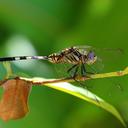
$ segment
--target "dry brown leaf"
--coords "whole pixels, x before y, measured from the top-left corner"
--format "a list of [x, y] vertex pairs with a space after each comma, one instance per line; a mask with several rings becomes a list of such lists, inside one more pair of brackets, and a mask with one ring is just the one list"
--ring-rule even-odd
[[17, 79], [12, 79], [14, 80], [9, 80], [5, 82], [2, 86], [4, 90], [0, 103], [0, 118], [1, 118], [5, 121], [12, 119], [17, 119], [21, 118], [25, 116], [29, 110], [28, 107], [28, 102], [27, 104], [28, 100], [29, 94], [31, 90], [31, 83], [28, 82], [23, 80]]

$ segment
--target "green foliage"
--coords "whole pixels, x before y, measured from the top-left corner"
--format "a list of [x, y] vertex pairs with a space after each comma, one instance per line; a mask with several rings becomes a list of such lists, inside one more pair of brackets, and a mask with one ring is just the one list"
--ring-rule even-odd
[[119, 120], [124, 126], [125, 128], [126, 126], [126, 125], [123, 119], [119, 113], [114, 106], [113, 106], [105, 101], [94, 94], [92, 93], [88, 90], [84, 88], [72, 86], [74, 85], [67, 83], [57, 83], [55, 84], [46, 84], [46, 86], [62, 91], [77, 97], [84, 100], [94, 104], [101, 108], [106, 110], [107, 111], [111, 113], [118, 119], [119, 119]]
[[[0, 56], [24, 55], [36, 55], [33, 52], [26, 54], [26, 51], [30, 51], [30, 49], [26, 50], [25, 48], [29, 48], [29, 46], [24, 44], [21, 40], [17, 40], [15, 44], [12, 43], [12, 38], [18, 35], [24, 38], [27, 38], [38, 55], [49, 55], [49, 54], [74, 45], [91, 45], [95, 47], [102, 48], [123, 48], [125, 52], [124, 56], [120, 57], [117, 54], [118, 61], [106, 62], [103, 72], [107, 72], [122, 69], [127, 66], [128, 60], [127, 61], [128, 35], [127, 37], [128, 29], [128, 25], [127, 23], [128, 19], [127, 15], [128, 9], [128, 1], [126, 0], [119, 1], [119, 0], [114, 1], [112, 0], [93, 0], [89, 1], [63, 0], [16, 0], [0, 0], [0, 45], [1, 43], [0, 52]], [[0, 127], [13, 128], [21, 128], [25, 126], [31, 128], [39, 127], [52, 128], [75, 128], [77, 125], [77, 128], [86, 128], [84, 127], [93, 128], [91, 127], [100, 128], [114, 128], [112, 127], [120, 128], [122, 127], [113, 117], [105, 112], [95, 108], [94, 106], [89, 106], [89, 104], [69, 95], [54, 90], [49, 88], [33, 87], [32, 95], [30, 97], [30, 105], [31, 111], [27, 117], [21, 120], [15, 122], [11, 121], [6, 123], [0, 121]], [[85, 85], [89, 86], [93, 86], [92, 91], [96, 94], [115, 106], [119, 110], [125, 121], [128, 121], [128, 101], [127, 103], [128, 95], [128, 76], [118, 78], [114, 78], [109, 82], [105, 79], [86, 81]], [[54, 66], [46, 62], [33, 62], [33, 61], [28, 64], [26, 64], [28, 62], [23, 62], [15, 63], [15, 66], [13, 66], [13, 70], [17, 72], [23, 72], [31, 76], [38, 76], [48, 78], [55, 78], [54, 72]], [[0, 78], [2, 79], [5, 73], [0, 66]], [[120, 91], [115, 85], [115, 83], [120, 84], [124, 91]], [[22, 43], [25, 47], [21, 47]], [[20, 63], [22, 66], [17, 65]], [[29, 66], [25, 69], [26, 65]], [[91, 114], [90, 111], [94, 111]]]

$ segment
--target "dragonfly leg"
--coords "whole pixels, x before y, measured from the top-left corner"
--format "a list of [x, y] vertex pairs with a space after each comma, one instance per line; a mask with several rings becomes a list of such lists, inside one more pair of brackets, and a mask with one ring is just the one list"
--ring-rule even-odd
[[88, 65], [89, 67], [93, 72], [89, 72], [89, 74], [97, 74], [98, 73], [95, 68], [90, 66], [91, 65]]
[[[68, 71], [66, 72], [71, 74], [71, 77], [75, 78], [77, 74], [79, 67], [79, 65], [77, 64], [75, 65], [74, 65], [70, 68], [67, 70]], [[74, 70], [73, 71], [73, 72], [70, 71]], [[71, 72], [72, 73], [70, 73], [70, 72]]]
[[82, 76], [86, 76], [86, 72], [87, 74], [85, 67], [85, 65], [83, 63], [81, 66], [81, 74]]
[[76, 82], [82, 86], [80, 87], [82, 87], [86, 86], [81, 82], [76, 79], [77, 73], [78, 73], [79, 65], [76, 66], [78, 67], [76, 67], [73, 75], [72, 76], [75, 81]]
[[88, 74], [96, 74], [97, 73], [95, 69], [93, 67], [89, 66], [90, 69], [94, 71], [92, 72], [86, 71], [85, 65], [83, 63], [81, 66], [81, 74], [82, 76], [86, 76]]
[[86, 71], [85, 65], [83, 63], [81, 66], [81, 76], [84, 76], [88, 78], [92, 78], [88, 75], [93, 74], [94, 74], [94, 73]]
[[76, 66], [75, 70], [73, 74], [73, 78], [75, 78], [78, 72], [79, 66], [77, 64], [77, 68]]
[[66, 73], [70, 73], [77, 65], [78, 64], [74, 65], [66, 71], [68, 72]]

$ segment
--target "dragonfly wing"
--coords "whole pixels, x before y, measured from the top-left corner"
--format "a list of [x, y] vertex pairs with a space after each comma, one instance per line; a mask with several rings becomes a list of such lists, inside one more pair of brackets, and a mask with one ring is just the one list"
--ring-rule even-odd
[[85, 45], [81, 46], [75, 46], [81, 54], [88, 55], [86, 54], [90, 51], [93, 51], [97, 57], [97, 61], [92, 65], [88, 66], [94, 68], [95, 70], [99, 72], [103, 71], [104, 67], [109, 67], [116, 62], [118, 62], [122, 56], [124, 52], [123, 49], [119, 48], [96, 48], [91, 46]]
[[89, 51], [94, 51], [94, 48], [92, 46], [86, 45], [81, 46], [83, 45], [79, 46], [73, 46], [82, 54], [87, 55]]
[[118, 49], [114, 48], [100, 48], [102, 49], [98, 48], [99, 49], [95, 48], [94, 47], [94, 51], [97, 57], [97, 60], [95, 64], [93, 65], [97, 67], [98, 70], [99, 68], [99, 71], [103, 71], [104, 68], [104, 70], [110, 68], [113, 64], [114, 66], [116, 62], [116, 64], [121, 62], [118, 62], [123, 58], [123, 54], [124, 55], [122, 51], [117, 48]]

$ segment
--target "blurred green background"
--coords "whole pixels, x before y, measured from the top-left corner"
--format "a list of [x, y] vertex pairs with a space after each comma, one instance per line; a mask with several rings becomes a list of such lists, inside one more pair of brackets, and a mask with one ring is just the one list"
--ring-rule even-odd
[[[116, 56], [118, 60], [117, 62], [108, 63], [108, 65], [103, 72], [114, 71], [124, 69], [127, 65], [128, 59], [127, 61], [128, 33], [128, 1], [126, 0], [79, 0], [7, 0], [0, 0], [0, 56], [27, 55], [49, 55], [49, 54], [60, 50], [64, 48], [76, 45], [91, 45], [100, 48], [121, 48], [125, 51], [122, 56]], [[122, 128], [122, 126], [118, 120], [110, 114], [103, 110], [95, 106], [70, 95], [45, 87], [39, 87], [35, 86], [32, 90], [29, 100], [30, 113], [24, 118], [19, 120], [6, 122], [0, 121], [0, 128], [33, 128], [37, 127], [42, 128], [102, 128]], [[128, 83], [127, 76], [124, 77], [107, 79], [101, 79], [88, 81], [84, 84], [91, 87], [91, 91], [95, 93], [116, 107], [127, 123], [128, 121]], [[20, 72], [25, 73], [31, 76], [36, 76], [48, 78], [55, 78], [54, 67], [53, 65], [47, 62], [39, 61], [31, 61], [15, 62], [13, 67], [15, 72]], [[4, 74], [3, 67], [1, 67], [1, 80]], [[121, 89], [117, 88], [120, 84]]]

